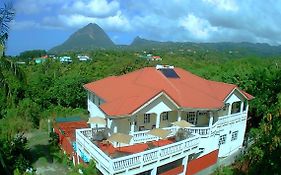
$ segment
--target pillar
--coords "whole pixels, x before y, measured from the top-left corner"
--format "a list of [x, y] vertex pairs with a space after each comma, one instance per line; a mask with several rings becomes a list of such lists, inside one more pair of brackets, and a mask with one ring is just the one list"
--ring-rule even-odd
[[182, 173], [183, 174], [185, 175], [187, 170], [188, 160], [188, 156], [184, 157], [183, 160], [182, 164], [184, 167], [184, 169]]
[[160, 126], [160, 115], [161, 117], [160, 113], [156, 113], [156, 128], [159, 128]]
[[131, 124], [130, 133], [133, 134], [135, 129], [135, 119], [133, 118], [131, 118]]
[[113, 132], [116, 133], [117, 133], [117, 126], [114, 126]]
[[156, 175], [157, 173], [157, 167], [154, 167], [151, 172], [151, 175]]
[[181, 121], [181, 112], [182, 111], [178, 110], [178, 116], [177, 121]]
[[229, 104], [228, 115], [231, 115], [232, 103]]
[[240, 113], [243, 112], [243, 107], [245, 104], [242, 100], [241, 102], [240, 109]]
[[209, 126], [210, 128], [213, 124], [213, 112], [209, 112]]

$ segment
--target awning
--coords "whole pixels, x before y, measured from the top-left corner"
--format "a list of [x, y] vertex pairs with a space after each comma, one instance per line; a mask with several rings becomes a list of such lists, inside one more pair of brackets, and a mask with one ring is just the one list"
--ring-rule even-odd
[[167, 137], [171, 132], [172, 131], [162, 129], [161, 128], [157, 128], [153, 129], [146, 133], [152, 135], [159, 137], [163, 139], [167, 138]]
[[178, 121], [171, 123], [174, 125], [178, 126], [182, 128], [194, 126], [194, 125], [184, 120], [180, 120], [182, 121]]
[[127, 134], [118, 133], [114, 133], [106, 140], [113, 142], [123, 143], [126, 144], [130, 144], [130, 142], [132, 138], [132, 136]]
[[90, 117], [87, 123], [90, 124], [99, 124], [106, 125], [106, 121], [105, 118], [99, 117]]

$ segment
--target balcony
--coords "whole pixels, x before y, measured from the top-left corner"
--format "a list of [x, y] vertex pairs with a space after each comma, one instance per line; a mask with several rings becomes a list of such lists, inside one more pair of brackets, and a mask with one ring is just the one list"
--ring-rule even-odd
[[172, 140], [167, 144], [161, 145], [163, 144], [158, 145], [153, 142], [140, 144], [136, 144], [132, 146], [128, 146], [129, 150], [134, 150], [133, 146], [142, 145], [147, 144], [147, 149], [141, 151], [136, 153], [120, 152], [124, 147], [116, 148], [115, 152], [120, 154], [118, 155], [111, 155], [103, 149], [100, 146], [96, 141], [92, 141], [92, 135], [95, 130], [89, 128], [85, 129], [80, 129], [76, 130], [76, 142], [78, 155], [79, 151], [84, 153], [91, 159], [93, 159], [97, 161], [96, 167], [104, 174], [122, 174], [126, 173], [131, 174], [135, 174], [152, 169], [155, 167], [160, 166], [187, 156], [187, 155], [198, 152], [199, 139], [200, 139], [198, 135], [193, 135], [186, 139], [179, 141]]
[[241, 122], [247, 120], [247, 113], [245, 112], [241, 112], [243, 113], [238, 113], [224, 116], [220, 117], [219, 118], [217, 126], [218, 128], [228, 126], [226, 125], [230, 125], [232, 124]]

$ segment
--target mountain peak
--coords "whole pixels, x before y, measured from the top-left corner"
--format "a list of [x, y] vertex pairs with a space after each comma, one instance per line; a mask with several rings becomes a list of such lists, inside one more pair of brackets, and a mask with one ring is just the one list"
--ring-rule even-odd
[[94, 23], [89, 23], [89, 24], [78, 30], [74, 33], [62, 44], [51, 49], [49, 52], [54, 53], [56, 53], [71, 50], [84, 50], [98, 48], [107, 48], [115, 46], [115, 45], [101, 27]]

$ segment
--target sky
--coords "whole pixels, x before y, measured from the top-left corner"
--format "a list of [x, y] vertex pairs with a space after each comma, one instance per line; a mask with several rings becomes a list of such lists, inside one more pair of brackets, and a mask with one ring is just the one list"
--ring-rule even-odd
[[[55, 46], [64, 42], [73, 32], [89, 23], [95, 23], [102, 27], [105, 31], [116, 44], [130, 44], [137, 35], [146, 39], [161, 41], [196, 42], [242, 42], [265, 43], [272, 45], [277, 45], [281, 44], [281, 29], [280, 25], [281, 13], [281, 1], [269, 0], [13, 0], [14, 7], [16, 11], [16, 15], [14, 20], [10, 26], [9, 40], [7, 46], [7, 54], [16, 55], [25, 50], [39, 49], [43, 49], [47, 50]], [[4, 2], [0, 2], [1, 7]]]

